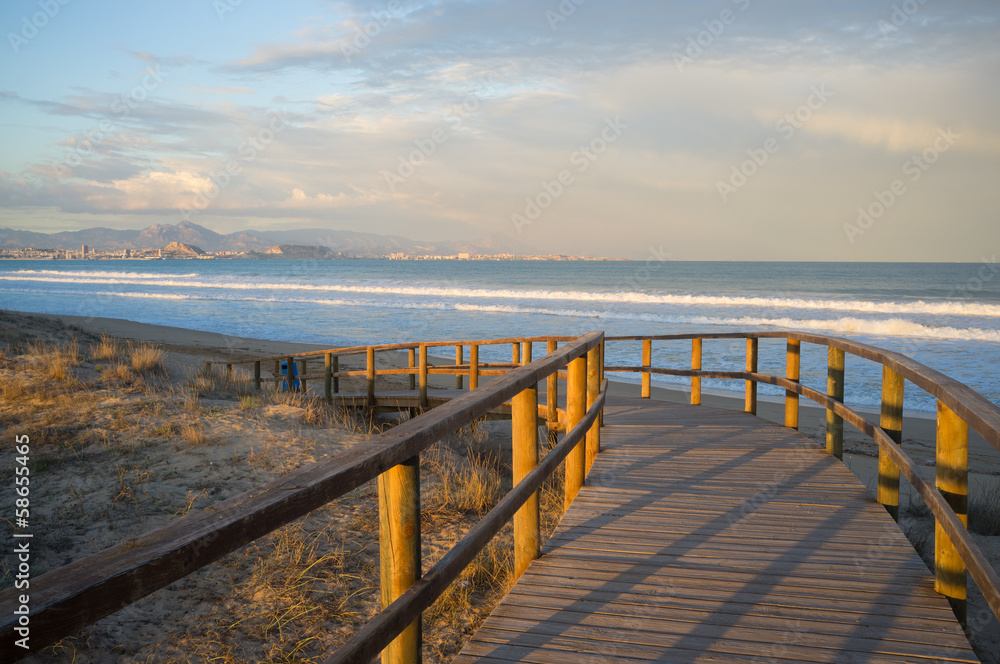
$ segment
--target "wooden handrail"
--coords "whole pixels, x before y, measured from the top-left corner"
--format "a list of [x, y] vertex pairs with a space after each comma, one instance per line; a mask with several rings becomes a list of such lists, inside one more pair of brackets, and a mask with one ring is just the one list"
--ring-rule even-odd
[[[844, 420], [872, 438], [879, 446], [880, 479], [876, 497], [895, 518], [898, 514], [898, 477], [900, 472], [908, 479], [934, 515], [939, 536], [935, 538], [936, 589], [950, 598], [957, 615], [964, 625], [966, 595], [964, 577], [966, 567], [995, 615], [1000, 619], [1000, 578], [967, 532], [965, 523], [967, 508], [967, 440], [963, 434], [970, 427], [1000, 451], [1000, 408], [967, 386], [902, 354], [841, 338], [792, 331], [605, 337], [605, 342], [642, 341], [642, 366], [605, 366], [605, 371], [639, 373], [643, 378], [643, 397], [648, 395], [647, 379], [651, 374], [685, 376], [695, 379], [714, 378], [747, 381], [746, 411], [757, 401], [751, 397], [751, 386], [762, 382], [786, 389], [785, 425], [798, 428], [798, 394], [827, 408], [827, 452], [841, 457]], [[902, 386], [905, 378], [938, 399], [938, 477], [936, 489], [919, 476], [916, 465], [900, 446], [902, 419]], [[843, 403], [845, 352], [883, 365], [883, 401], [881, 426], [876, 426]], [[700, 370], [701, 341], [705, 339], [747, 339], [747, 372]], [[650, 367], [648, 347], [654, 341], [685, 340], [694, 340], [697, 358], [691, 370]], [[826, 394], [799, 384], [801, 342], [828, 347], [828, 385]], [[756, 372], [756, 340], [763, 338], [785, 338], [788, 342], [785, 378]], [[942, 458], [948, 462], [943, 475], [941, 468]]]
[[[515, 343], [545, 342], [552, 340], [567, 342], [579, 337], [572, 336], [549, 335], [551, 336], [517, 337], [483, 340], [468, 340], [396, 343], [334, 348], [294, 353], [293, 357], [300, 358], [318, 356], [329, 354], [340, 356], [365, 354], [370, 347], [377, 352], [417, 349], [422, 345], [432, 348], [461, 345], [507, 345]], [[210, 361], [205, 363], [210, 365], [221, 364], [247, 364], [259, 361], [283, 360], [288, 357], [288, 353], [279, 355], [249, 358], [238, 360], [232, 360]]]
[[598, 397], [582, 419], [546, 457], [492, 509], [453, 547], [405, 593], [387, 608], [373, 618], [331, 656], [323, 664], [344, 664], [369, 661], [388, 645], [396, 636], [437, 600], [450, 583], [454, 581], [475, 557], [514, 515], [517, 511], [583, 440], [597, 418], [605, 403], [607, 384], [605, 379]]
[[26, 651], [14, 645], [19, 591], [12, 588], [0, 592], [0, 659], [13, 662], [110, 614], [368, 482], [412, 458], [443, 437], [479, 419], [524, 390], [529, 389], [602, 343], [603, 333], [593, 332], [574, 338], [554, 352], [530, 364], [512, 370], [481, 387], [449, 401], [420, 417], [408, 420], [362, 446], [358, 446], [337, 457], [299, 469], [264, 485], [219, 503], [211, 507], [32, 579], [31, 584], [31, 649]]
[[[996, 449], [1000, 451], [1000, 409], [974, 390], [950, 377], [902, 354], [846, 339], [793, 331], [763, 331], [757, 332], [665, 335], [649, 336], [607, 336], [605, 342], [654, 340], [655, 341], [674, 340], [711, 339], [781, 338], [832, 347], [888, 367], [947, 405]], [[691, 373], [674, 373], [670, 375], [713, 377], [705, 374]], [[614, 370], [607, 366], [606, 371]], [[628, 372], [636, 368], [627, 368]]]

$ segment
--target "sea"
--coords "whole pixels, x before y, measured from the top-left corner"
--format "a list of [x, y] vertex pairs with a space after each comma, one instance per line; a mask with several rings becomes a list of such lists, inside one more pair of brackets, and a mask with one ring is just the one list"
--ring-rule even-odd
[[[572, 335], [602, 329], [609, 336], [792, 329], [847, 338], [903, 353], [966, 384], [1000, 406], [1000, 265], [990, 258], [978, 263], [844, 263], [628, 261], [358, 260], [320, 261], [240, 260], [0, 261], [0, 307], [19, 311], [116, 318], [250, 337], [320, 344], [331, 347], [393, 342], [480, 339], [527, 335]], [[845, 401], [858, 408], [878, 409], [881, 375], [879, 365], [848, 355]], [[704, 344], [704, 369], [742, 370], [745, 363], [745, 341], [707, 340]], [[810, 387], [826, 390], [826, 350], [805, 344], [802, 357], [802, 381]], [[689, 368], [690, 341], [655, 342], [653, 366]], [[761, 340], [759, 370], [784, 375], [784, 340]], [[608, 343], [608, 364], [640, 365], [640, 343]], [[913, 414], [934, 412], [935, 399], [907, 384], [905, 408]], [[738, 393], [744, 388], [739, 381], [707, 380], [705, 390]], [[483, 359], [509, 358], [510, 347], [481, 350]], [[656, 376], [653, 380], [665, 386], [688, 386], [688, 379]], [[764, 399], [784, 394], [771, 386], [760, 386]], [[637, 381], [636, 376], [616, 375], [616, 380]]]

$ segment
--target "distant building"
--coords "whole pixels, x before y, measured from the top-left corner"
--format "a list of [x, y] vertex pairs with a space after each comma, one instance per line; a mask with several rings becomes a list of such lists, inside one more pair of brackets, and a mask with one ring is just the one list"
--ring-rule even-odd
[[81, 248], [81, 258], [86, 258], [88, 253], [88, 246], [84, 243]]

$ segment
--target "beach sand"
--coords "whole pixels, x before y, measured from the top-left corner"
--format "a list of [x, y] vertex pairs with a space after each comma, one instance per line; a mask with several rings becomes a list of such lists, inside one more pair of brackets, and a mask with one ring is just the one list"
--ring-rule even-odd
[[[94, 476], [72, 478], [36, 495], [39, 502], [51, 501], [64, 515], [47, 517], [60, 536], [48, 563], [54, 567], [154, 527], [164, 519], [207, 506], [302, 465], [342, 452], [376, 432], [355, 421], [309, 423], [310, 411], [301, 403], [264, 403], [249, 416], [238, 400], [201, 398], [195, 408], [185, 410], [184, 384], [191, 384], [206, 360], [234, 362], [255, 357], [323, 350], [317, 345], [244, 338], [116, 319], [34, 315], [20, 326], [58, 339], [61, 325], [91, 344], [104, 333], [136, 343], [147, 342], [165, 348], [168, 374], [176, 379], [175, 394], [159, 407], [177, 415], [166, 438], [142, 451], [123, 448], [112, 468], [94, 469]], [[173, 625], [166, 631], [177, 639], [175, 646], [162, 651], [169, 662], [197, 638], [216, 638], [228, 644], [223, 634], [192, 628], [198, 621], [224, 620], [217, 602], [228, 593], [215, 578], [220, 571], [243, 578], [261, 570], [260, 555], [272, 556], [283, 544], [272, 541], [252, 546], [141, 601], [87, 629], [85, 638], [104, 645], [118, 639], [112, 654], [100, 659], [79, 639], [64, 645], [61, 652], [33, 656], [32, 661], [69, 661], [68, 652], [82, 661], [133, 661], [127, 653], [147, 652], [163, 634], [147, 629], [151, 623]], [[328, 511], [302, 521], [328, 520], [323, 526], [311, 523], [285, 538], [322, 538], [344, 556], [377, 550], [373, 538], [357, 537], [358, 527], [373, 528], [371, 509], [361, 509], [344, 499]], [[988, 510], [996, 519], [1000, 454], [974, 433], [970, 437], [970, 510]], [[142, 425], [142, 403], [147, 394], [140, 389], [93, 404], [94, 430], [112, 431], [117, 417], [134, 437]], [[933, 559], [933, 520], [905, 480], [902, 487], [900, 527], [918, 544], [927, 563]], [[904, 421], [903, 446], [932, 482], [936, 423], [932, 417], [908, 415]], [[844, 462], [873, 492], [878, 452], [872, 440], [845, 424]], [[984, 661], [996, 661], [1000, 632], [995, 620], [982, 618], [984, 601], [971, 583], [969, 614], [975, 642]], [[821, 446], [825, 443], [825, 409], [801, 400], [800, 431]], [[187, 420], [195, 421], [206, 443], [186, 447], [184, 455], [165, 441]], [[370, 589], [378, 566], [358, 561], [352, 572], [358, 579], [349, 592]], [[343, 629], [353, 629], [375, 610], [371, 603], [346, 601], [352, 609]], [[743, 410], [742, 396], [705, 393], [704, 405]], [[782, 424], [784, 403], [760, 398], [757, 411], [760, 416]], [[999, 537], [973, 534], [979, 545], [993, 564], [1000, 563]], [[686, 391], [653, 386], [653, 398], [686, 403], [690, 397]], [[378, 367], [406, 366], [406, 353], [379, 353]], [[436, 556], [459, 534], [457, 524], [446, 524], [447, 536], [430, 544]], [[612, 381], [611, 394], [639, 396], [639, 385]], [[364, 355], [342, 359], [343, 369], [363, 369]], [[431, 376], [431, 386], [454, 387], [453, 377]], [[361, 379], [344, 380], [343, 391], [363, 390]], [[372, 503], [370, 486], [351, 498]], [[396, 377], [395, 382], [380, 382], [380, 389], [401, 385], [405, 378]], [[64, 503], [80, 514], [68, 524]], [[435, 644], [442, 656], [452, 651], [448, 644]], [[139, 413], [136, 425], [120, 412]], [[197, 611], [208, 611], [208, 620], [193, 617]], [[277, 597], [270, 597], [250, 599], [276, 603]], [[137, 454], [155, 458], [137, 462]], [[111, 488], [92, 486], [96, 482], [111, 484]], [[111, 507], [90, 509], [102, 501]], [[437, 363], [450, 364], [453, 360], [440, 357]], [[877, 413], [868, 414], [877, 424]]]

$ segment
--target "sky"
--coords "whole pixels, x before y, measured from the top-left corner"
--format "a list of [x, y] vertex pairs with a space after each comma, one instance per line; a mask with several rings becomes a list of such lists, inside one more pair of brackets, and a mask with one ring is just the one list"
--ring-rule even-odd
[[6, 0], [0, 7], [0, 227], [50, 232], [95, 227], [138, 228], [187, 220], [223, 233], [247, 229], [320, 228], [402, 235], [417, 240], [501, 238], [531, 252], [682, 260], [983, 261], [1000, 254], [1000, 2], [953, 0], [712, 0], [398, 0], [350, 1], [176, 0], [167, 4], [101, 0]]

